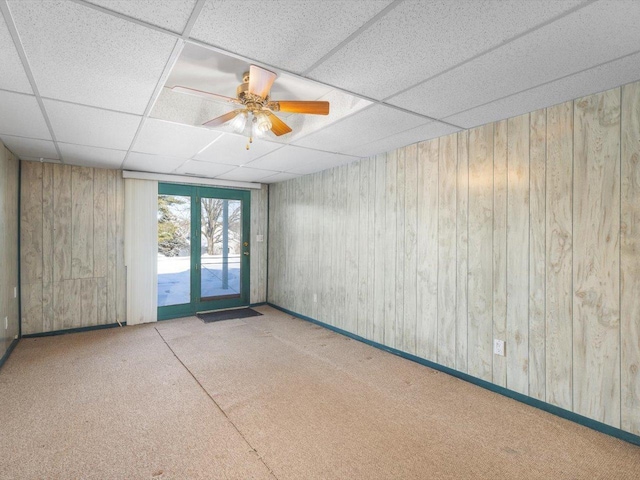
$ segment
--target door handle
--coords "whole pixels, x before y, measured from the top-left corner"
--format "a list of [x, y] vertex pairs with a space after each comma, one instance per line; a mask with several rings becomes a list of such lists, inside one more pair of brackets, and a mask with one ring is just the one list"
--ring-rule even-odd
[[244, 251], [243, 253], [245, 256], [249, 256], [249, 252], [248, 251]]

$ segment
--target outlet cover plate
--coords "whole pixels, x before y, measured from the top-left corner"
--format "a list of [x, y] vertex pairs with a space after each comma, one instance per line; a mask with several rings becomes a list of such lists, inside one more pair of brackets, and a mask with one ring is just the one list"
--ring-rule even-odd
[[494, 339], [494, 354], [497, 355], [501, 356], [505, 356], [505, 341], [503, 340], [498, 339]]

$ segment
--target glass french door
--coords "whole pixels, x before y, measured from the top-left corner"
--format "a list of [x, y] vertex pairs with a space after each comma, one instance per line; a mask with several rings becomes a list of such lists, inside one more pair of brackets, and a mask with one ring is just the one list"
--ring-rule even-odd
[[161, 183], [158, 192], [158, 319], [165, 319], [193, 315], [199, 312], [249, 305], [250, 195], [248, 191]]

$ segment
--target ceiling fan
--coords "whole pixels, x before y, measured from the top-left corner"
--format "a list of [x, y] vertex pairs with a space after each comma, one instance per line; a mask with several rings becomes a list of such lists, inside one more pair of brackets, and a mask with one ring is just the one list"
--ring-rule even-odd
[[326, 101], [270, 100], [270, 90], [276, 78], [277, 74], [252, 64], [249, 71], [243, 74], [243, 83], [237, 87], [237, 93], [235, 98], [181, 86], [172, 87], [173, 91], [202, 97], [206, 99], [241, 105], [242, 107], [215, 118], [204, 123], [203, 126], [216, 127], [228, 122], [236, 132], [240, 133], [244, 131], [248, 121], [251, 117], [251, 127], [250, 142], [253, 136], [260, 136], [271, 130], [277, 137], [293, 131], [290, 127], [273, 113], [282, 112], [302, 114], [328, 115], [330, 104]]

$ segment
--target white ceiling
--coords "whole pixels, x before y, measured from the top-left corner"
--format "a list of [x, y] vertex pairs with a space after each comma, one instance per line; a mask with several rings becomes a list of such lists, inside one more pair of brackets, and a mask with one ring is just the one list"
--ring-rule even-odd
[[[20, 158], [56, 160], [71, 164], [192, 175], [231, 180], [272, 183], [336, 166], [406, 145], [547, 106], [640, 79], [640, 0], [334, 0], [135, 0], [0, 0], [0, 140]], [[247, 151], [247, 138], [230, 132], [227, 126], [212, 130], [200, 126], [203, 122], [230, 110], [230, 106], [172, 92], [168, 87], [182, 85], [232, 96], [249, 64], [258, 64], [279, 73], [271, 94], [274, 99], [329, 100], [332, 106], [330, 116], [280, 115], [294, 129], [291, 134], [256, 139]], [[260, 12], [254, 19], [248, 12]]]

